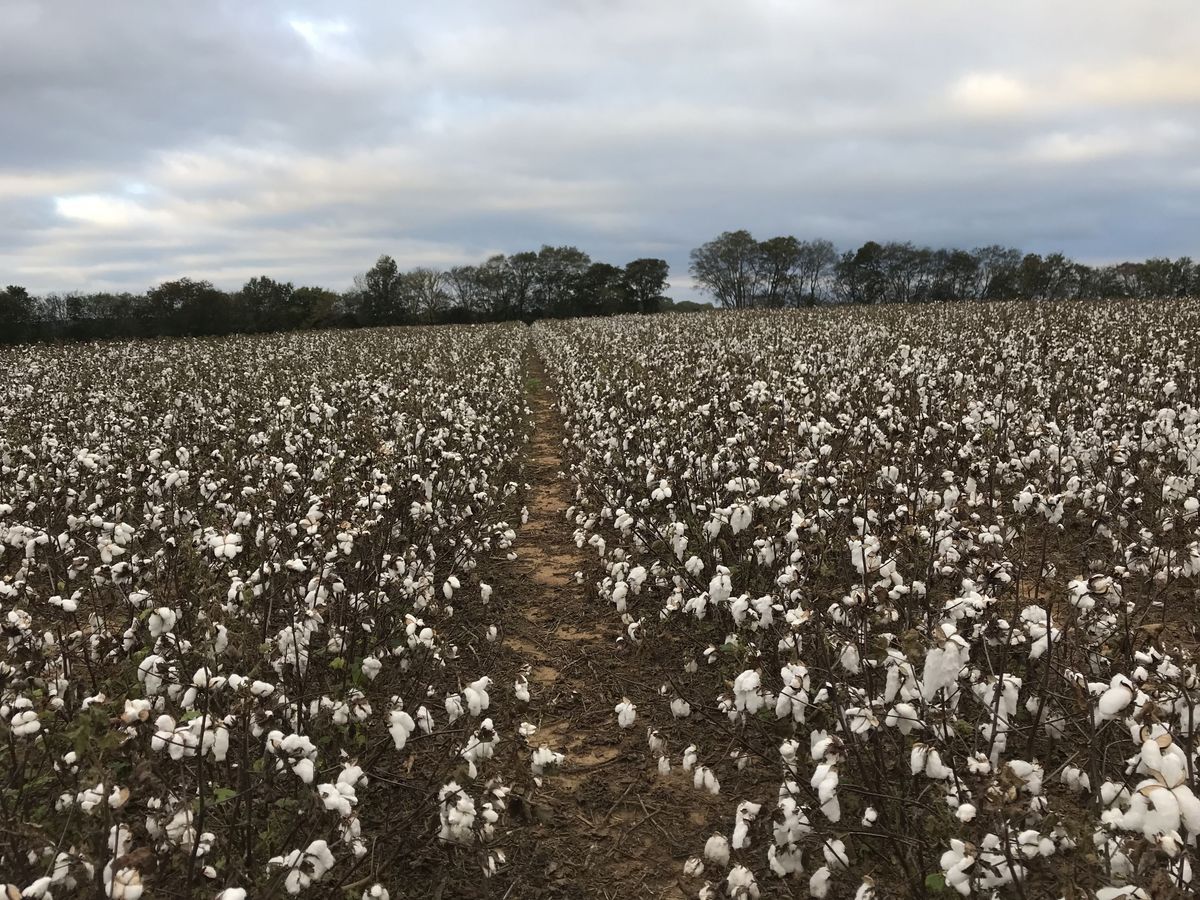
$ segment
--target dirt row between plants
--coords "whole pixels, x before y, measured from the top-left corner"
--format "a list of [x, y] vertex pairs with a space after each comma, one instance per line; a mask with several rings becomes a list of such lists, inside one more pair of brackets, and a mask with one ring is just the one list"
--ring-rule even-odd
[[564, 764], [512, 805], [507, 843], [515, 878], [506, 896], [538, 898], [680, 898], [694, 895], [695, 888], [684, 891], [683, 862], [702, 845], [694, 842], [717, 825], [701, 792], [694, 791], [683, 772], [662, 779], [647, 749], [645, 726], [639, 721], [626, 731], [619, 730], [614, 707], [627, 692], [645, 696], [654, 667], [632, 651], [617, 649], [622, 626], [613, 610], [592, 597], [599, 564], [591, 547], [577, 548], [565, 513], [573, 498], [564, 460], [564, 429], [541, 361], [532, 356], [527, 381], [534, 422], [527, 460], [528, 520], [518, 533], [517, 558], [495, 566], [496, 591], [508, 599], [503, 643], [515, 666], [528, 665], [531, 699], [525, 720], [539, 728], [528, 742], [566, 753]]

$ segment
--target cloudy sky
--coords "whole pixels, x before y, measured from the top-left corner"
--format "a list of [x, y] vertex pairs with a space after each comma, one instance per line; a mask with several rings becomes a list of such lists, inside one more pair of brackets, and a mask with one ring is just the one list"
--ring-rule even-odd
[[140, 289], [165, 278], [190, 275], [233, 288], [255, 273], [343, 289], [383, 251], [407, 266], [453, 264], [552, 243], [571, 243], [611, 263], [653, 254], [672, 263], [675, 296], [688, 297], [687, 251], [725, 229], [828, 238], [844, 248], [872, 239], [969, 246], [999, 242], [1039, 251], [1062, 250], [1088, 262], [1200, 252], [1200, 16], [1195, 0], [736, 0], [557, 0], [553, 2], [309, 2], [154, 0], [0, 0], [0, 280], [37, 290]]

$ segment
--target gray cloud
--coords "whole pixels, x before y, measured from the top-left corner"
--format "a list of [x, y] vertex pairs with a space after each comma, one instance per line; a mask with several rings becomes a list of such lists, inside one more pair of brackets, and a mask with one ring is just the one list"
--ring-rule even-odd
[[110, 4], [7, 0], [0, 13], [0, 266], [0, 279], [43, 289], [133, 288], [185, 274], [232, 286], [258, 272], [341, 288], [383, 251], [407, 265], [448, 264], [550, 243], [571, 243], [612, 262], [652, 253], [672, 262], [679, 297], [693, 293], [686, 274], [687, 250], [726, 228], [827, 237], [846, 247], [873, 238], [962, 245], [1001, 242], [1041, 251], [1060, 249], [1091, 262], [1156, 254], [1200, 254], [1200, 67], [1193, 61], [1200, 28], [1191, 0], [1016, 2], [715, 2], [453, 2], [422, 6], [376, 2], [207, 3], [149, 0]]

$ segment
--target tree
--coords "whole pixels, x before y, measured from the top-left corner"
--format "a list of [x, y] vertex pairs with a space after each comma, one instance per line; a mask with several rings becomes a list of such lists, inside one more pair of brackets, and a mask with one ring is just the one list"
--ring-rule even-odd
[[761, 254], [758, 243], [747, 230], [726, 232], [691, 252], [690, 273], [725, 308], [741, 309], [751, 307], [760, 293], [760, 266]]
[[978, 261], [979, 271], [979, 295], [982, 299], [991, 300], [1013, 299], [1019, 295], [1020, 287], [1019, 272], [1022, 260], [1022, 256], [1019, 250], [998, 245], [990, 245], [973, 250], [973, 254]]
[[423, 322], [432, 323], [450, 306], [450, 295], [446, 288], [445, 273], [426, 267], [419, 267], [407, 273], [403, 279], [403, 292], [409, 299], [408, 305]]
[[468, 320], [475, 321], [486, 315], [489, 305], [489, 294], [485, 280], [482, 274], [482, 267], [466, 265], [451, 268], [446, 274], [446, 287], [454, 303], [461, 309]]
[[864, 304], [880, 303], [884, 298], [887, 287], [887, 281], [884, 264], [884, 250], [881, 244], [869, 240], [856, 251], [848, 251], [842, 255], [835, 268], [838, 291], [842, 299], [849, 302]]
[[362, 305], [362, 314], [365, 325], [397, 324], [405, 321], [407, 314], [404, 304], [400, 271], [395, 260], [387, 254], [380, 256], [373, 267], [358, 279]]
[[321, 328], [333, 326], [337, 323], [337, 310], [340, 298], [336, 292], [324, 288], [309, 286], [303, 286], [294, 290], [291, 298], [292, 306], [299, 311], [299, 317], [293, 327], [302, 328]]
[[547, 316], [566, 317], [577, 314], [577, 296], [581, 278], [591, 263], [590, 256], [573, 246], [555, 246], [544, 245], [537, 254], [536, 273], [531, 292], [532, 311], [535, 316]]
[[758, 249], [758, 271], [759, 293], [756, 304], [771, 308], [795, 305], [801, 290], [800, 274], [804, 248], [796, 238], [789, 236], [779, 236], [760, 242]]
[[527, 316], [528, 308], [531, 304], [539, 270], [538, 254], [530, 250], [514, 254], [506, 260], [503, 278], [506, 313], [507, 317], [523, 319]]
[[0, 295], [0, 342], [15, 343], [27, 340], [31, 337], [33, 322], [33, 299], [24, 287], [9, 284]]
[[622, 283], [628, 298], [627, 311], [645, 313], [657, 312], [661, 308], [668, 283], [669, 266], [665, 260], [653, 258], [641, 258], [632, 261], [626, 265], [622, 274]]
[[226, 334], [238, 330], [241, 323], [237, 308], [228, 294], [215, 288], [210, 281], [185, 278], [163, 282], [147, 292], [148, 305], [158, 324], [160, 333], [184, 335], [203, 335]]
[[627, 281], [627, 271], [607, 263], [597, 262], [591, 264], [583, 274], [579, 284], [579, 298], [577, 314], [586, 316], [599, 315], [611, 315], [625, 311], [631, 311], [634, 300]]
[[802, 302], [807, 305], [814, 305], [826, 295], [825, 285], [838, 260], [838, 254], [832, 242], [822, 239], [802, 242], [798, 276], [799, 293], [795, 299], [797, 303]]
[[291, 329], [297, 327], [303, 317], [304, 309], [294, 302], [295, 289], [291, 282], [278, 282], [267, 276], [258, 276], [247, 281], [240, 292], [242, 306], [251, 328], [258, 331], [270, 331]]

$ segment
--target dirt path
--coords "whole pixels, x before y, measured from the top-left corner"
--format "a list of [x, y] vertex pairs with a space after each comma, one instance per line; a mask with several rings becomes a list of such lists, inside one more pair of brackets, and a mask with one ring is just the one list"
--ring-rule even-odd
[[[522, 874], [508, 897], [682, 898], [682, 865], [690, 850], [689, 837], [708, 824], [702, 806], [680, 776], [661, 779], [646, 748], [646, 732], [640, 721], [624, 733], [618, 728], [613, 706], [621, 700], [623, 680], [640, 678], [638, 658], [616, 650], [620, 624], [613, 610], [588, 597], [598, 569], [594, 551], [575, 547], [572, 526], [563, 516], [571, 501], [570, 480], [562, 471], [564, 431], [541, 362], [534, 356], [529, 367], [529, 400], [534, 412], [534, 429], [529, 451], [528, 522], [520, 529], [516, 559], [500, 567], [497, 587], [511, 599], [503, 640], [516, 665], [528, 664], [531, 699], [525, 719], [539, 728], [529, 742], [566, 753], [565, 764], [519, 802], [510, 844], [515, 871]], [[585, 572], [582, 585], [574, 576]]]

